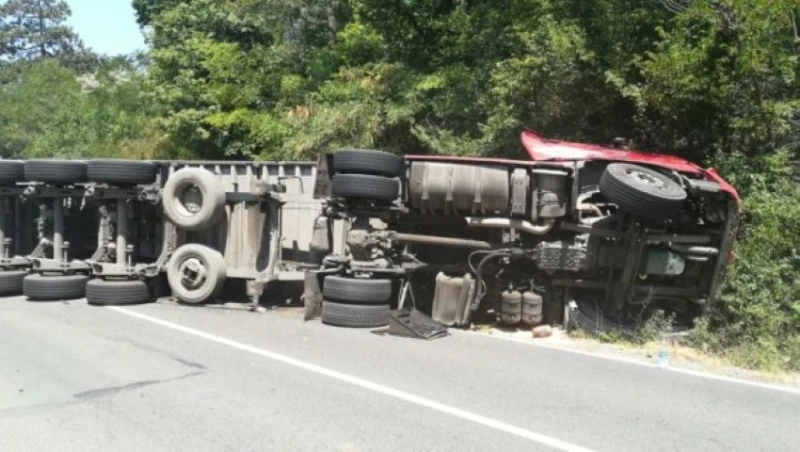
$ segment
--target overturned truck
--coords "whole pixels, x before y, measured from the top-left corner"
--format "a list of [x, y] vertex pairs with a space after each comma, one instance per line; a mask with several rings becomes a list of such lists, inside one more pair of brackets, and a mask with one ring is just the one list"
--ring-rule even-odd
[[[617, 324], [637, 324], [659, 309], [673, 314], [688, 325], [710, 304], [730, 257], [739, 215], [739, 201], [736, 191], [716, 173], [676, 157], [635, 152], [626, 149], [547, 140], [528, 130], [522, 134], [522, 144], [530, 159], [520, 160], [414, 155], [402, 157], [376, 151], [346, 150], [319, 159], [315, 195], [324, 200], [321, 217], [315, 222], [312, 249], [324, 255], [321, 269], [313, 271], [310, 285], [319, 284], [322, 322], [345, 326], [385, 325], [391, 308], [413, 306], [447, 325], [466, 325], [479, 319], [511, 325], [567, 322], [576, 308]], [[341, 241], [346, 245], [335, 252], [335, 244]]]
[[635, 152], [623, 149], [548, 140], [526, 130], [521, 137], [527, 160], [398, 155], [366, 150], [345, 150], [322, 156], [317, 162], [241, 162], [90, 160], [0, 160], [0, 295], [23, 294], [30, 300], [59, 300], [85, 297], [94, 305], [143, 303], [168, 293], [183, 303], [195, 304], [231, 297], [232, 283], [241, 282], [241, 291], [255, 307], [265, 290], [285, 282], [304, 282], [308, 318], [320, 314], [324, 323], [341, 326], [366, 327], [387, 325], [391, 309], [417, 308], [442, 324], [464, 326], [480, 320], [510, 325], [565, 324], [575, 313], [625, 326], [637, 324], [659, 309], [672, 313], [688, 325], [710, 304], [730, 257], [739, 215], [738, 193], [716, 173], [676, 157]]

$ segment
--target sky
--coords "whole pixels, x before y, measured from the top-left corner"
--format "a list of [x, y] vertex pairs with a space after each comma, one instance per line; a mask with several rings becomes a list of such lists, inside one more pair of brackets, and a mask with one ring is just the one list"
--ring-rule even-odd
[[133, 0], [66, 0], [72, 11], [72, 15], [68, 23], [82, 39], [86, 46], [92, 48], [95, 52], [112, 55], [121, 54], [128, 54], [145, 48], [144, 38], [136, 22], [135, 14], [131, 4]]

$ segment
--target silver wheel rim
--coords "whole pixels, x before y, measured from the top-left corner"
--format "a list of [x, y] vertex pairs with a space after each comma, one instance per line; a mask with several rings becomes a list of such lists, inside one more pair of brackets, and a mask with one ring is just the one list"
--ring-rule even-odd
[[182, 189], [177, 193], [178, 205], [178, 213], [185, 217], [190, 217], [195, 215], [202, 209], [204, 201], [203, 194], [199, 187], [197, 185], [191, 184]]
[[660, 178], [656, 177], [649, 173], [633, 169], [630, 169], [625, 172], [625, 174], [638, 185], [643, 185], [655, 188], [661, 190], [666, 190], [666, 184]]
[[179, 267], [178, 271], [182, 286], [191, 291], [195, 291], [203, 287], [207, 280], [207, 270], [205, 265], [200, 259], [192, 257], [183, 261]]

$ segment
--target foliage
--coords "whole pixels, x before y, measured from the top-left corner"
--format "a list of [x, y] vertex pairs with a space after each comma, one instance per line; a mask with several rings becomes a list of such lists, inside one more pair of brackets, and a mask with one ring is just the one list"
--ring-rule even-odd
[[[193, 0], [176, 4], [151, 0], [140, 3], [139, 13], [153, 29], [151, 73], [170, 112], [162, 123], [176, 146], [207, 157], [309, 157], [317, 152], [348, 145], [380, 147], [398, 152], [426, 152], [512, 154], [518, 150], [517, 137], [522, 127], [534, 127], [552, 135], [601, 138], [608, 130], [588, 134], [573, 125], [601, 115], [586, 88], [592, 84], [586, 77], [595, 61], [581, 26], [545, 0], [508, 0], [504, 6], [491, 1], [453, 3], [437, 1], [389, 4], [372, 0], [308, 2], [299, 0], [276, 2]], [[163, 7], [155, 16], [150, 11]]]
[[135, 158], [154, 157], [162, 139], [151, 118], [159, 113], [149, 95], [145, 75], [135, 70], [128, 60], [120, 58], [104, 63], [96, 72], [79, 76], [71, 70], [62, 66], [56, 60], [45, 60], [24, 66], [16, 80], [0, 86], [0, 137], [0, 154], [4, 157], [78, 157], [125, 156]]
[[800, 256], [797, 232], [800, 228], [800, 186], [792, 175], [788, 152], [779, 152], [757, 159], [753, 165], [739, 169], [737, 178], [747, 195], [743, 203], [744, 217], [740, 231], [735, 263], [731, 268], [720, 291], [719, 299], [711, 310], [709, 319], [696, 331], [695, 342], [711, 351], [728, 353], [741, 364], [751, 367], [800, 370], [800, 280], [796, 277], [800, 269]]
[[791, 0], [693, 1], [688, 9], [671, 20], [672, 29], [662, 28], [656, 51], [647, 54], [638, 64], [644, 77], [640, 83], [626, 87], [628, 94], [637, 104], [642, 133], [650, 144], [669, 151], [700, 158], [710, 158], [710, 152], [739, 153], [750, 158], [788, 146], [794, 151], [798, 151], [798, 115], [800, 111], [800, 64], [800, 40], [798, 36], [797, 1]]

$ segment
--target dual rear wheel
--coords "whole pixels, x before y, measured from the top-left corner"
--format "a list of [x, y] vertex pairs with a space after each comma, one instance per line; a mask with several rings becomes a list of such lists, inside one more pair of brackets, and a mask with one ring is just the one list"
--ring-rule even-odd
[[400, 183], [399, 179], [403, 170], [403, 159], [396, 155], [378, 151], [368, 150], [342, 150], [333, 155], [332, 195], [346, 199], [362, 199], [381, 202], [390, 202], [398, 198], [400, 193]]
[[390, 302], [392, 295], [392, 279], [366, 279], [337, 276], [329, 276], [324, 279], [323, 287], [322, 322], [329, 325], [348, 327], [378, 327], [387, 325], [389, 320]]
[[[90, 279], [88, 275], [82, 274], [59, 275], [37, 274], [30, 274], [25, 277], [25, 272], [14, 272], [23, 274], [20, 280], [20, 285], [13, 288], [15, 294], [22, 293], [29, 301], [53, 301], [72, 300], [86, 297], [88, 303], [92, 305], [125, 305], [146, 303], [154, 300], [151, 288], [147, 281], [137, 280], [116, 280]], [[0, 287], [12, 289], [11, 285], [3, 285], [4, 282], [11, 281], [3, 274], [0, 278]]]

